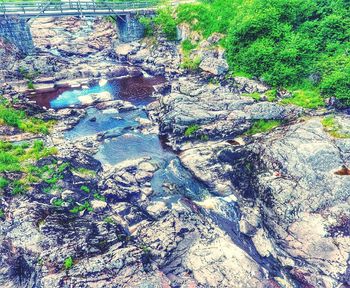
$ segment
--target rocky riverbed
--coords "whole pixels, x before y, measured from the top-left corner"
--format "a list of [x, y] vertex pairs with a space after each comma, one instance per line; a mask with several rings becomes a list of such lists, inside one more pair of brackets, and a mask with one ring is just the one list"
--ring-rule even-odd
[[[220, 40], [215, 35], [201, 44], [199, 53], [205, 55], [198, 72], [190, 72], [179, 67], [182, 55], [177, 42], [168, 42], [162, 36], [126, 44], [118, 43], [114, 26], [108, 21], [70, 18], [37, 20], [33, 24], [33, 34], [39, 54], [23, 58], [6, 42], [3, 54], [14, 63], [11, 69], [0, 68], [6, 82], [0, 90], [4, 97], [30, 114], [45, 120], [57, 120], [49, 136], [22, 133], [18, 130], [2, 126], [0, 140], [23, 141], [41, 137], [47, 145], [57, 147], [57, 154], [39, 160], [35, 166], [59, 166], [59, 179], [54, 187], [45, 182], [37, 183], [24, 195], [13, 196], [8, 188], [1, 192], [0, 207], [4, 214], [0, 221], [0, 287], [283, 287], [349, 287], [350, 281], [348, 262], [350, 247], [350, 171], [350, 118], [346, 113], [329, 108], [316, 111], [280, 103], [286, 94], [279, 90], [275, 101], [268, 101], [269, 87], [257, 81], [239, 77], [227, 77], [224, 52], [210, 49], [210, 44]], [[251, 133], [258, 121], [275, 121], [277, 127], [264, 133]], [[337, 130], [324, 126], [324, 119], [331, 114]], [[35, 90], [28, 90], [26, 77], [32, 73]], [[72, 265], [67, 268], [66, 259], [72, 259]], [[259, 100], [252, 93], [259, 94]]]

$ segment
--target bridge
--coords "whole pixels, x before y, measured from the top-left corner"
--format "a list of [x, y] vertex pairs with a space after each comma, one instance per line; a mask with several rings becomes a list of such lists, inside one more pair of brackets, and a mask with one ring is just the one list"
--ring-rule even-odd
[[15, 2], [0, 2], [0, 16], [17, 16], [26, 18], [71, 16], [102, 16], [127, 14], [131, 12], [141, 12], [155, 8], [159, 0], [149, 0], [127, 1], [129, 0], [121, 1], [106, 1], [102, 0], [98, 1], [94, 0], [79, 0], [75, 1], [67, 0], [53, 0], [51, 1], [37, 1]]
[[67, 17], [65, 16], [93, 17], [112, 16], [116, 21], [120, 39], [125, 42], [133, 41], [142, 38], [144, 31], [144, 27], [138, 20], [139, 15], [153, 13], [157, 7], [158, 0], [139, 0], [135, 1], [127, 0], [112, 1], [108, 0], [57, 0], [45, 1], [5, 2], [0, 0], [0, 36], [15, 44], [24, 54], [30, 54], [34, 52], [34, 46], [30, 31], [30, 22], [39, 17]]

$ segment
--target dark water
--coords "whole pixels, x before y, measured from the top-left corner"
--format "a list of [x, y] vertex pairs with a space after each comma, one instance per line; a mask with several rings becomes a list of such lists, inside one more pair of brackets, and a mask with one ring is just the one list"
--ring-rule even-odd
[[77, 106], [81, 104], [79, 97], [94, 93], [108, 92], [113, 95], [113, 99], [118, 99], [125, 100], [137, 105], [146, 105], [152, 101], [151, 94], [155, 91], [154, 86], [165, 82], [165, 78], [161, 76], [151, 77], [138, 76], [136, 77], [128, 77], [109, 80], [105, 85], [101, 85], [96, 81], [89, 84], [86, 89], [78, 88], [62, 87], [50, 92], [37, 93], [32, 98], [37, 104], [43, 107], [56, 109]]

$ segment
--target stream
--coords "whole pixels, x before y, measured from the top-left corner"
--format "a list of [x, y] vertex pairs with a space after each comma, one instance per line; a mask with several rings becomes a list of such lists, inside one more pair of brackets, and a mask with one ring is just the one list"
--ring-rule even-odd
[[[176, 154], [162, 142], [158, 134], [142, 133], [138, 119], [148, 119], [144, 106], [155, 100], [152, 96], [154, 90], [153, 86], [165, 80], [164, 79], [148, 77], [131, 77], [99, 82], [77, 89], [59, 89], [53, 92], [37, 95], [36, 100], [39, 105], [56, 109], [64, 108], [79, 105], [81, 97], [94, 93], [102, 93], [107, 92], [113, 94], [113, 99], [126, 100], [138, 107], [130, 111], [119, 111], [115, 109], [98, 110], [92, 107], [87, 108], [87, 113], [73, 129], [65, 132], [64, 137], [70, 141], [74, 141], [79, 138], [98, 134], [103, 135], [98, 151], [94, 156], [98, 160], [105, 165], [116, 165], [124, 161], [147, 157], [159, 167], [151, 182], [153, 192], [151, 199], [155, 200], [160, 199], [167, 202], [169, 207], [174, 203], [185, 200], [188, 206], [199, 210], [203, 214], [208, 217], [230, 236], [233, 242], [244, 250], [273, 276], [278, 276], [283, 273], [277, 260], [272, 257], [264, 258], [258, 254], [250, 238], [240, 233], [239, 228], [240, 211], [234, 197], [229, 196], [223, 197], [213, 196], [205, 185], [192, 176], [190, 171], [184, 168]], [[210, 203], [211, 209], [201, 208], [201, 202]]]

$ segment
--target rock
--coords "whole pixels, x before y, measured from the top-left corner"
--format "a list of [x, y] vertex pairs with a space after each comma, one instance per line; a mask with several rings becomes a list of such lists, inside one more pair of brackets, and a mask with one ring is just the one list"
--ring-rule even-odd
[[107, 206], [107, 203], [104, 201], [96, 200], [92, 200], [91, 203], [91, 205], [94, 211], [99, 212], [103, 211]]
[[124, 43], [117, 46], [115, 50], [116, 54], [120, 56], [121, 57], [126, 56], [130, 54], [135, 51], [135, 47], [132, 45], [128, 43]]
[[109, 101], [113, 99], [113, 97], [109, 92], [105, 91], [104, 92], [94, 93], [78, 97], [78, 98], [81, 103], [81, 105], [88, 106], [86, 105], [96, 104], [94, 103]]
[[95, 106], [98, 110], [112, 109], [114, 108], [121, 112], [125, 112], [130, 111], [136, 109], [136, 107], [131, 103], [127, 101], [119, 100], [112, 100], [108, 101], [105, 101], [101, 103], [97, 103]]
[[210, 59], [209, 57], [203, 59], [199, 66], [199, 68], [205, 71], [215, 75], [221, 75], [227, 72], [229, 67], [225, 59], [220, 59], [211, 57]]
[[267, 92], [265, 91], [269, 90], [268, 86], [264, 85], [264, 84], [257, 81], [253, 80], [243, 77], [234, 77], [235, 82], [237, 85], [239, 90], [245, 93], [256, 93], [254, 92], [262, 93]]
[[[174, 149], [179, 150], [186, 148], [184, 143], [190, 139], [199, 142], [222, 139], [231, 139], [240, 136], [252, 126], [254, 121], [258, 119], [271, 120], [291, 120], [295, 119], [302, 114], [302, 109], [293, 106], [279, 105], [278, 103], [264, 102], [255, 103], [254, 99], [232, 92], [230, 88], [210, 85], [203, 83], [199, 80], [194, 78], [180, 78], [178, 82], [174, 82], [172, 86], [172, 93], [160, 98], [158, 105], [153, 104], [148, 107], [149, 112], [152, 119], [160, 122], [160, 130], [162, 134], [166, 135], [170, 143]], [[191, 126], [195, 127], [194, 131], [186, 135], [185, 130]]]
[[262, 229], [258, 229], [258, 230], [252, 238], [252, 240], [259, 254], [263, 257], [269, 257], [273, 251], [273, 246], [271, 242], [267, 237], [264, 230]]

